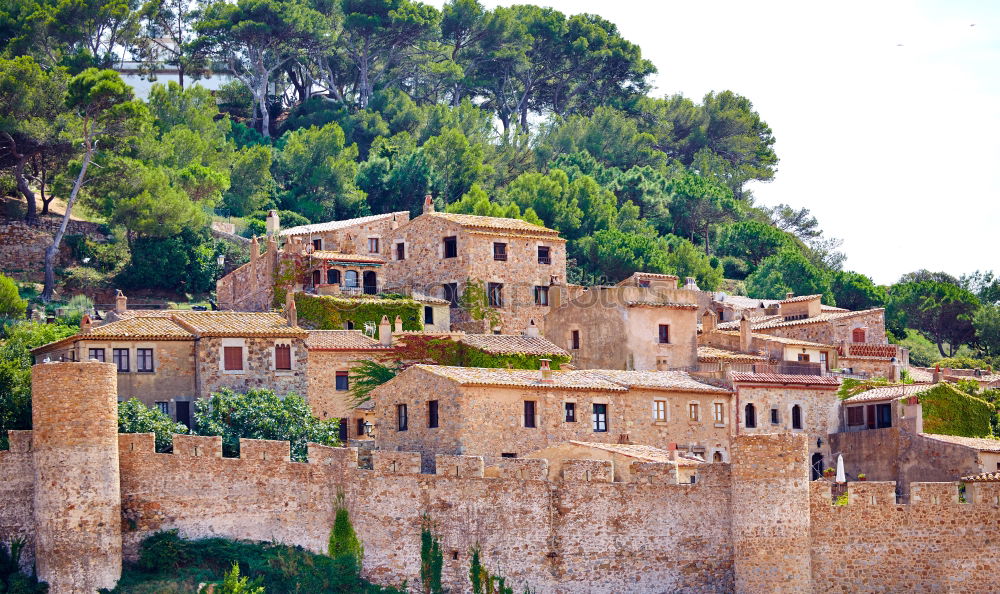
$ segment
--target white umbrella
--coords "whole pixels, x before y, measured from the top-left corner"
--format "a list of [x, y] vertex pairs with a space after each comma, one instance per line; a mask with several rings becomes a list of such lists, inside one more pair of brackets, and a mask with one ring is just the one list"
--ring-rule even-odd
[[843, 456], [839, 453], [837, 461], [836, 482], [841, 483], [846, 482], [846, 478], [845, 474]]

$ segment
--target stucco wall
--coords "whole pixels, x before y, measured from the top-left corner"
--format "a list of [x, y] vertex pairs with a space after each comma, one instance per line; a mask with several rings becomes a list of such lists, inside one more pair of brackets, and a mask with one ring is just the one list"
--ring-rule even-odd
[[[176, 397], [196, 397], [196, 383], [194, 358], [195, 346], [194, 340], [170, 341], [79, 340], [76, 344], [78, 360], [85, 361], [89, 359], [90, 348], [103, 348], [105, 352], [105, 361], [109, 363], [113, 361], [113, 349], [125, 348], [129, 350], [129, 371], [117, 373], [118, 398], [122, 400], [137, 398], [150, 408], [158, 401], [167, 401]], [[153, 353], [154, 372], [137, 372], [137, 348], [151, 348]]]

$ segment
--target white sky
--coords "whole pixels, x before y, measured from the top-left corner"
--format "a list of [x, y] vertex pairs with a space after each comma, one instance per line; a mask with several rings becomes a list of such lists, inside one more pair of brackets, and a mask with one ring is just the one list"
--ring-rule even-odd
[[775, 181], [753, 187], [759, 204], [787, 203], [811, 209], [828, 236], [843, 238], [848, 268], [865, 273], [879, 283], [892, 283], [903, 273], [922, 268], [958, 273], [1000, 268], [1000, 2], [970, 1], [912, 2], [893, 0], [836, 2], [707, 0], [663, 1], [617, 0], [534, 0], [569, 14], [593, 12], [617, 24], [624, 37], [637, 44], [658, 69], [654, 95], [681, 93], [698, 101], [707, 91], [730, 89], [748, 97], [774, 132], [780, 162]]

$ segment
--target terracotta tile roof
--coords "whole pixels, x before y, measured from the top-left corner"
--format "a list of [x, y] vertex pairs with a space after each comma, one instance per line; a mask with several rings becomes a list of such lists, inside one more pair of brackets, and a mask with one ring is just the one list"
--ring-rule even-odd
[[698, 309], [698, 305], [691, 303], [684, 303], [665, 301], [660, 299], [652, 298], [651, 299], [637, 300], [629, 300], [624, 302], [626, 306], [633, 307], [649, 306], [656, 307], [661, 307], [677, 309]]
[[569, 355], [566, 351], [544, 338], [518, 335], [472, 334], [468, 334], [457, 338], [460, 342], [493, 354], [561, 355]]
[[644, 279], [651, 279], [670, 280], [677, 281], [678, 277], [674, 275], [654, 273], [644, 272], [636, 272], [619, 282], [614, 286], [630, 286], [633, 281]]
[[932, 434], [923, 433], [922, 436], [935, 440], [965, 446], [983, 452], [987, 452], [1000, 453], [1000, 439], [988, 438], [978, 438], [959, 436]]
[[140, 317], [146, 318], [155, 317], [167, 318], [177, 313], [190, 310], [164, 309], [128, 309], [120, 313], [114, 312], [110, 312], [120, 320], [131, 318]]
[[988, 471], [980, 474], [965, 476], [960, 479], [964, 482], [1000, 482], [1000, 472], [989, 473]]
[[893, 400], [917, 394], [934, 386], [926, 384], [901, 384], [874, 388], [843, 400], [847, 404], [853, 404], [863, 402], [867, 402]]
[[[834, 346], [791, 338], [782, 337], [759, 333], [751, 333], [752, 339], [757, 340], [766, 341], [790, 345], [832, 349]], [[739, 331], [725, 330], [719, 333], [734, 336], [739, 336]]]
[[484, 386], [502, 386], [546, 388], [578, 389], [623, 392], [628, 390], [621, 385], [583, 371], [551, 371], [552, 382], [544, 382], [540, 381], [540, 372], [535, 370], [524, 370], [460, 367], [418, 364], [412, 367], [449, 379], [461, 385]]
[[812, 295], [797, 296], [785, 299], [779, 301], [779, 303], [793, 303], [813, 300], [822, 298], [822, 294], [814, 294]]
[[220, 337], [296, 337], [307, 338], [308, 332], [300, 327], [289, 327], [286, 320], [282, 315], [275, 313], [251, 312], [192, 312], [175, 314], [172, 318], [189, 331], [199, 336]]
[[387, 219], [391, 219], [395, 215], [405, 215], [406, 219], [400, 221], [401, 223], [408, 219], [409, 213], [401, 210], [400, 212], [380, 214], [350, 219], [297, 226], [279, 231], [279, 235], [286, 236], [317, 233], [342, 229], [347, 227], [369, 223]]
[[715, 302], [738, 310], [747, 309], [754, 309], [767, 308], [779, 302], [776, 300], [758, 299], [745, 296], [721, 294], [721, 297], [714, 299]]
[[842, 308], [821, 304], [820, 307], [821, 311], [840, 312], [851, 311], [844, 308]]
[[578, 446], [600, 450], [639, 460], [653, 462], [673, 462], [669, 451], [647, 445], [633, 444], [614, 444], [569, 440], [569, 443]]
[[932, 371], [917, 367], [911, 367], [908, 370], [909, 375], [915, 382], [926, 383], [933, 381], [933, 375]]
[[684, 371], [643, 371], [621, 370], [579, 370], [573, 373], [592, 375], [631, 388], [644, 388], [691, 392], [701, 392], [725, 394], [731, 393], [729, 390], [700, 381]]
[[426, 304], [445, 305], [449, 305], [450, 301], [440, 298], [417, 292], [414, 292], [409, 296], [415, 301]]
[[187, 330], [168, 317], [131, 317], [94, 327], [89, 333], [79, 333], [32, 349], [31, 353], [43, 353], [58, 347], [72, 344], [79, 340], [191, 340], [195, 337]]
[[841, 382], [839, 378], [832, 376], [798, 375], [788, 374], [761, 373], [733, 373], [733, 383], [764, 383], [787, 384], [817, 385], [830, 386], [839, 386]]
[[721, 360], [753, 363], [754, 362], [767, 362], [768, 358], [763, 356], [724, 349], [708, 346], [699, 346], [697, 350], [697, 356], [699, 361], [704, 362], [712, 362]]
[[[794, 326], [835, 321], [872, 313], [872, 312], [883, 311], [882, 307], [867, 310], [834, 312], [836, 311], [825, 311], [814, 317], [795, 320], [785, 321], [783, 316], [777, 315], [754, 318], [750, 320], [752, 330], [759, 330], [773, 328]], [[739, 328], [739, 320], [735, 320], [718, 324], [718, 329], [730, 330]]]
[[375, 255], [348, 254], [329, 250], [314, 250], [309, 254], [311, 259], [333, 261], [343, 263], [356, 263], [379, 264], [385, 264], [385, 259]]
[[359, 330], [309, 330], [306, 340], [306, 347], [310, 350], [352, 351], [357, 350], [382, 350], [390, 349], [394, 347], [381, 345], [379, 341], [365, 334]]
[[484, 229], [492, 229], [506, 231], [514, 231], [523, 233], [553, 235], [558, 235], [558, 231], [518, 219], [440, 212], [434, 212], [421, 216], [430, 216], [447, 220], [465, 227]]

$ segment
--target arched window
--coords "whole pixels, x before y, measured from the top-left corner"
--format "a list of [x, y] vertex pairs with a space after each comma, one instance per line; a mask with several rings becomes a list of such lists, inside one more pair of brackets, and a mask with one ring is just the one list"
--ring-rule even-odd
[[718, 463], [724, 462], [722, 453], [718, 451], [715, 451], [713, 455], [713, 462]]
[[344, 286], [348, 288], [356, 288], [359, 286], [358, 281], [358, 272], [353, 270], [349, 270], [345, 272], [344, 277], [345, 281]]
[[756, 411], [755, 407], [752, 403], [748, 403], [745, 407], [745, 412], [744, 419], [746, 428], [756, 428]]
[[866, 332], [865, 328], [855, 328], [852, 332], [852, 339], [854, 343], [862, 343], [866, 342]]
[[792, 424], [792, 429], [802, 429], [802, 422], [801, 407], [798, 405], [794, 405], [791, 410]]
[[376, 273], [372, 271], [365, 271], [362, 276], [364, 293], [367, 294], [377, 294], [377, 282]]
[[341, 284], [341, 272], [336, 269], [329, 269], [327, 272], [327, 284]]

